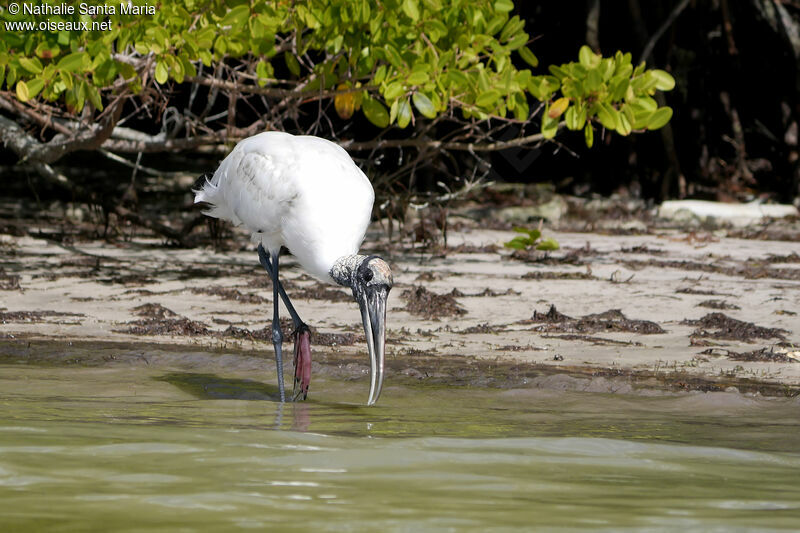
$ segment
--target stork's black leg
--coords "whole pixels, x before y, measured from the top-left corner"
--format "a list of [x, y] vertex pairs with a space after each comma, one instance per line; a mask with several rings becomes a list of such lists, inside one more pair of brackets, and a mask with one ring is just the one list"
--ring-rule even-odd
[[273, 287], [273, 310], [272, 337], [276, 360], [278, 384], [279, 387], [280, 401], [285, 403], [285, 396], [283, 375], [282, 346], [283, 337], [280, 325], [279, 316], [279, 283], [278, 276], [279, 258], [280, 250], [272, 256], [272, 260], [271, 267], [268, 271], [272, 279]]
[[[273, 276], [272, 262], [269, 255], [265, 250], [261, 244], [259, 244], [258, 249], [259, 258], [262, 265], [270, 276], [273, 282], [277, 286], [280, 296], [289, 312], [296, 330], [306, 327], [305, 323], [301, 320], [279, 280], [277, 280], [277, 276]], [[277, 266], [277, 257], [273, 263]]]
[[[282, 367], [282, 355], [281, 348], [282, 335], [278, 319], [278, 293], [283, 300], [292, 319], [295, 329], [294, 334], [294, 360], [293, 401], [301, 398], [306, 399], [310, 380], [311, 368], [310, 331], [307, 325], [301, 320], [278, 278], [278, 257], [280, 252], [271, 259], [261, 244], [259, 244], [258, 251], [260, 262], [272, 279], [273, 285], [274, 314], [273, 325], [273, 343], [276, 347], [276, 362], [278, 366], [278, 376], [281, 401], [285, 401]], [[275, 339], [279, 339], [276, 344]]]

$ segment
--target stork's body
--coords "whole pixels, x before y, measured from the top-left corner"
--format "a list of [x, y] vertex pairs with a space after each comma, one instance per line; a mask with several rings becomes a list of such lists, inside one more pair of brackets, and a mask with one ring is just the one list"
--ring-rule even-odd
[[[282, 246], [286, 247], [308, 273], [321, 280], [351, 287], [355, 298], [361, 308], [373, 369], [369, 403], [376, 401], [382, 385], [385, 301], [393, 279], [387, 264], [378, 258], [357, 255], [370, 219], [374, 197], [373, 189], [368, 179], [341, 147], [318, 137], [292, 135], [280, 132], [266, 132], [241, 141], [223, 161], [213, 176], [195, 196], [195, 202], [206, 202], [212, 206], [205, 214], [243, 225], [251, 232], [252, 240], [258, 244], [261, 261], [273, 280], [274, 309], [273, 331], [278, 367], [279, 386], [283, 400], [280, 329], [277, 325], [278, 295], [283, 297], [296, 326], [295, 355], [296, 365], [311, 364], [307, 329], [298, 316], [278, 281], [278, 260]], [[310, 366], [296, 371], [296, 381], [304, 371], [310, 376]]]

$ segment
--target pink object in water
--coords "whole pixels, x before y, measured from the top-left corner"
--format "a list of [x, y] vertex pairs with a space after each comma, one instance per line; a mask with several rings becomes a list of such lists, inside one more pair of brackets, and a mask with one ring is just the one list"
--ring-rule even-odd
[[311, 362], [310, 331], [306, 328], [301, 328], [295, 333], [294, 354], [294, 361], [295, 375], [293, 393], [293, 397], [296, 401], [301, 395], [304, 401], [307, 397], [311, 376]]

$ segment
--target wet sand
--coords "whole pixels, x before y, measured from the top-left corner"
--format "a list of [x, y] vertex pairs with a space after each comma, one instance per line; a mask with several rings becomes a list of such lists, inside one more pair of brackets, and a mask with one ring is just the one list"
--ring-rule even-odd
[[[638, 234], [630, 230], [595, 232], [547, 231], [562, 247], [550, 254], [515, 252], [501, 246], [516, 234], [454, 217], [445, 247], [391, 246], [376, 226], [362, 249], [383, 255], [393, 267], [396, 282], [388, 304], [387, 379], [422, 380], [494, 386], [620, 392], [723, 390], [769, 395], [800, 394], [800, 251], [797, 241], [748, 238], [734, 232], [652, 227]], [[271, 317], [271, 286], [244, 234], [234, 233], [239, 250], [219, 252], [210, 247], [183, 249], [165, 247], [160, 239], [134, 238], [126, 242], [61, 239], [33, 228], [24, 235], [0, 234], [0, 340], [3, 356], [68, 342], [146, 350], [155, 345], [190, 355], [190, 348], [251, 358], [264, 369], [263, 380], [274, 379], [269, 324]], [[347, 289], [324, 285], [302, 273], [288, 256], [282, 263], [282, 276], [301, 316], [314, 330], [312, 339], [318, 371], [357, 377], [369, 371], [358, 310]], [[791, 227], [781, 237], [795, 238]]]

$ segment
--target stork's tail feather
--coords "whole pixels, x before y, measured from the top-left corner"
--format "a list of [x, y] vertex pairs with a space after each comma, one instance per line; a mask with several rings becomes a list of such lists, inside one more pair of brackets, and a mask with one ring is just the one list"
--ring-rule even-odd
[[193, 189], [195, 195], [194, 199], [194, 203], [206, 203], [210, 207], [202, 212], [206, 215], [217, 218], [232, 220], [236, 224], [240, 223], [239, 219], [229, 208], [221, 192], [219, 185], [219, 173], [214, 174], [206, 173], [198, 178], [197, 183], [201, 187]]
[[195, 188], [193, 188], [193, 193], [195, 194], [194, 203], [206, 202], [207, 203], [212, 203], [210, 199], [213, 194], [209, 194], [212, 190], [218, 188], [212, 183], [213, 173], [205, 173], [199, 176], [195, 182]]

